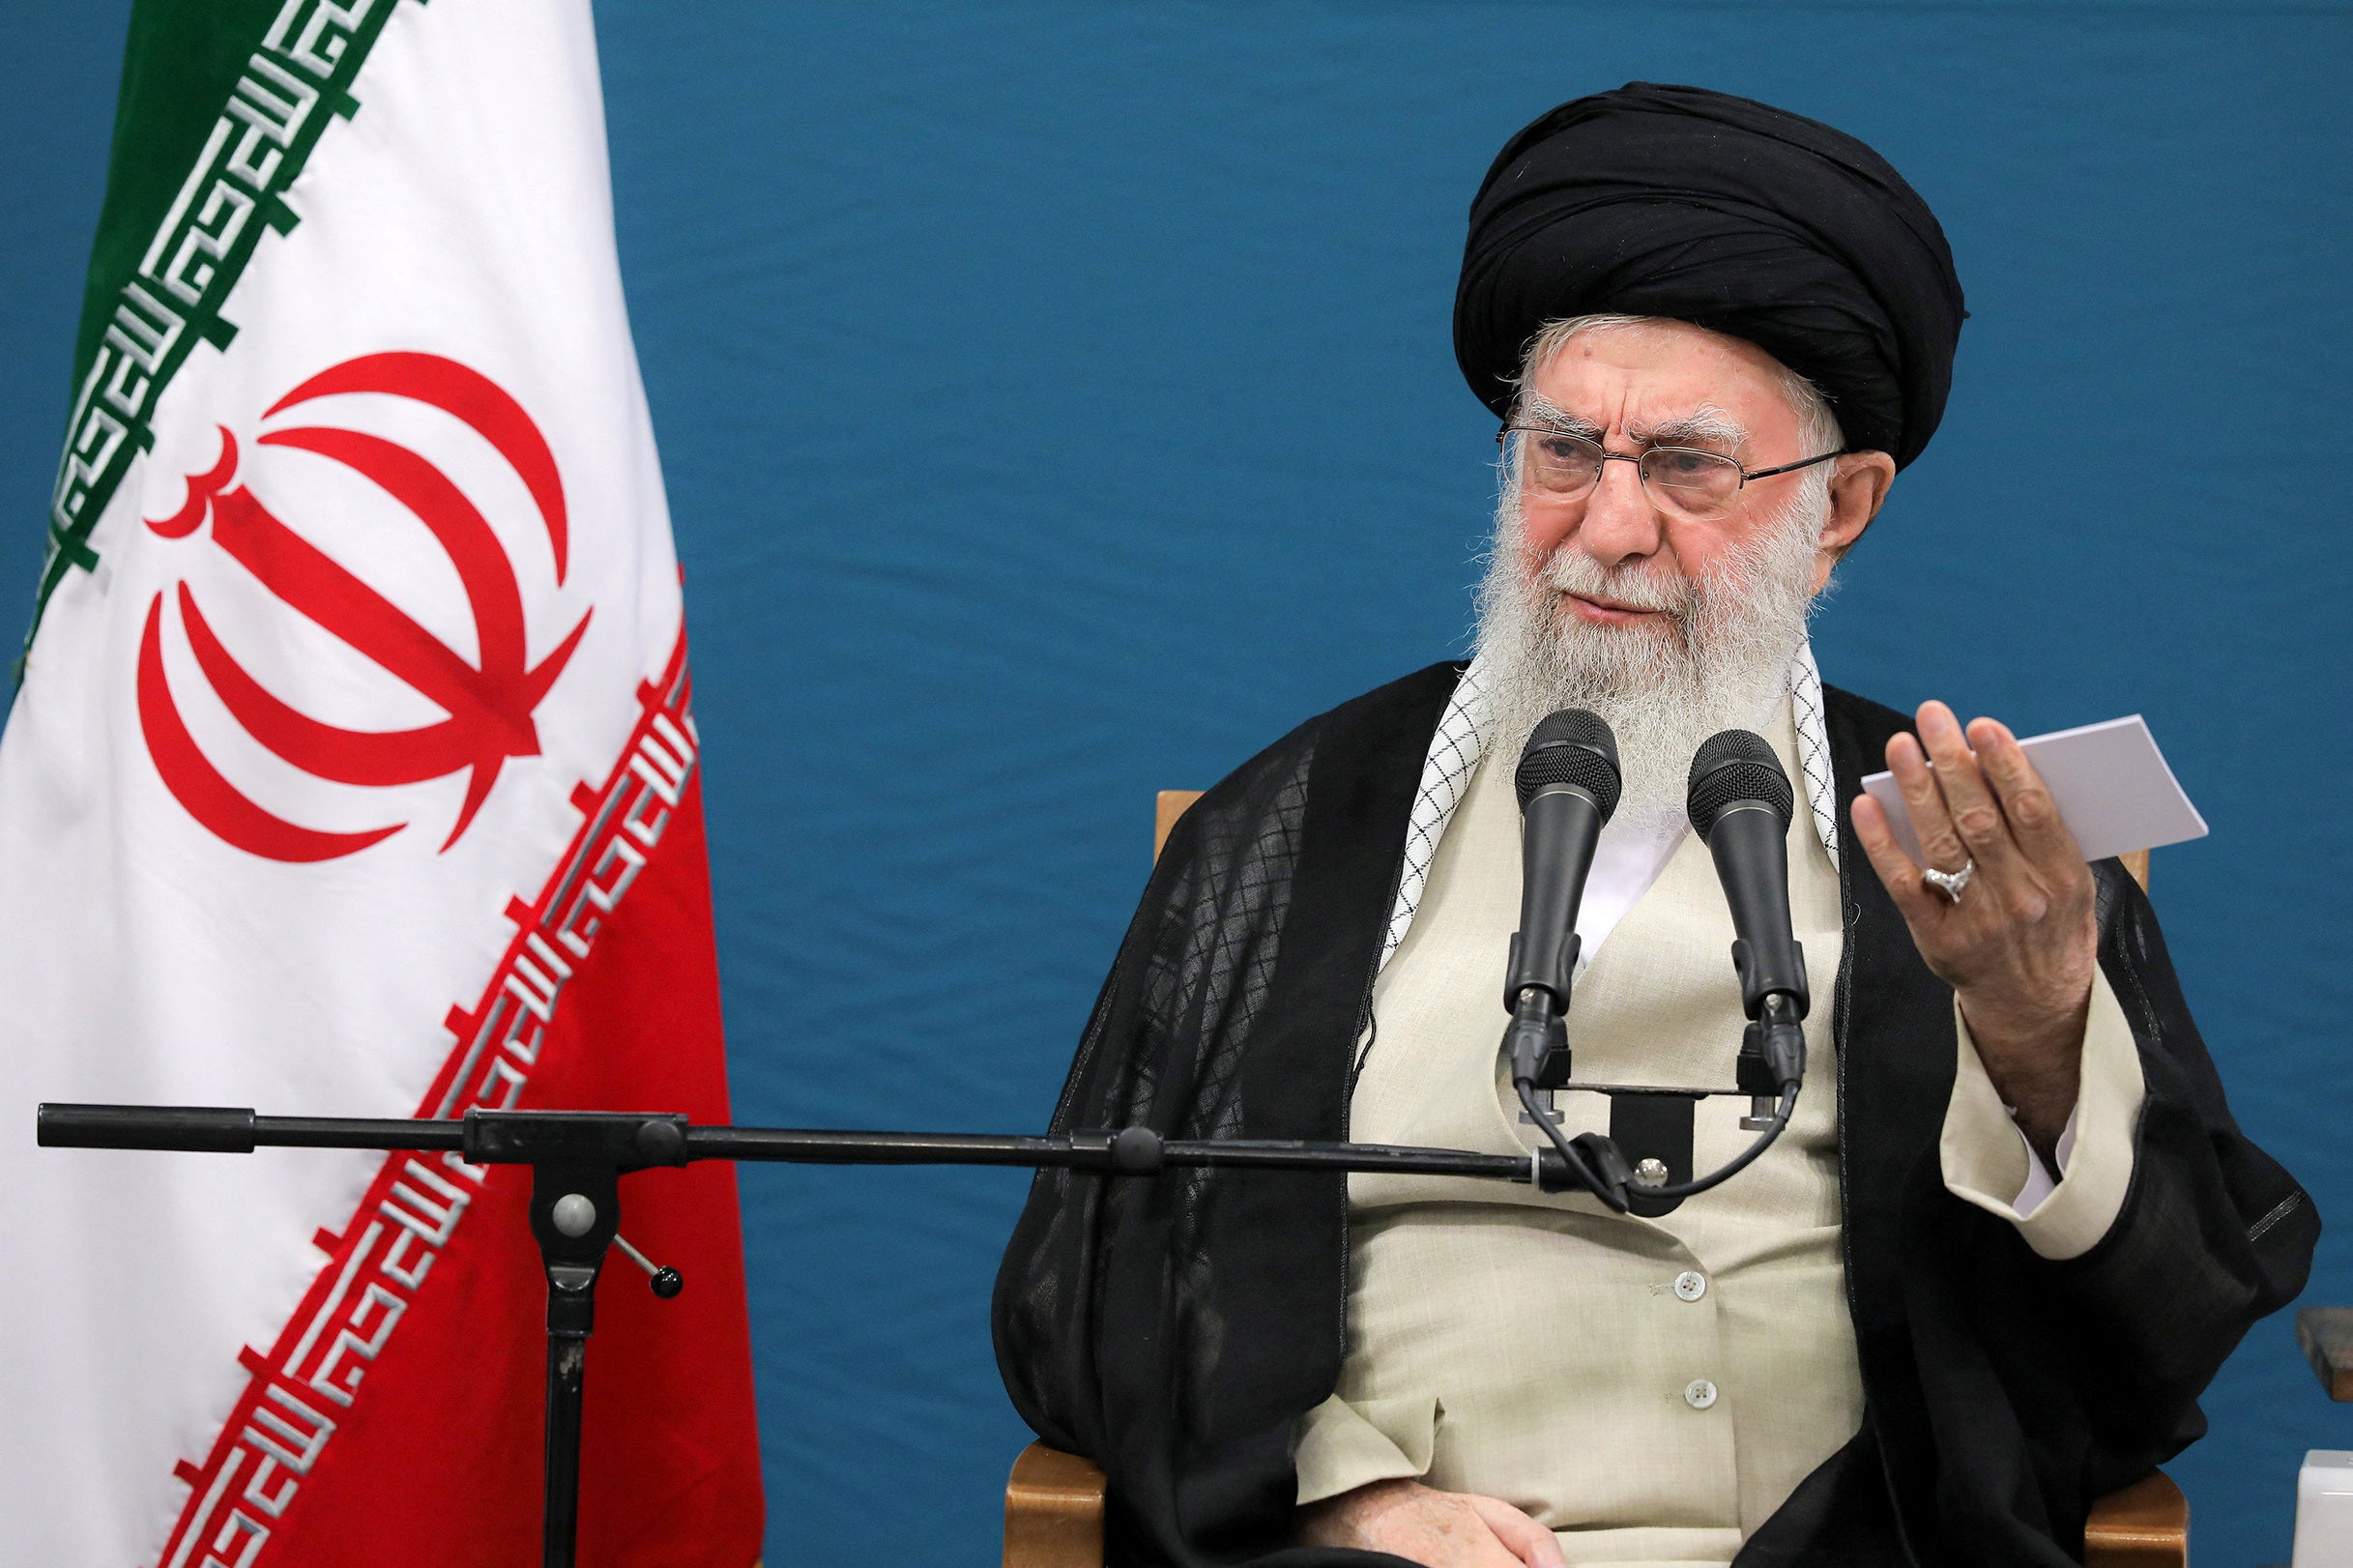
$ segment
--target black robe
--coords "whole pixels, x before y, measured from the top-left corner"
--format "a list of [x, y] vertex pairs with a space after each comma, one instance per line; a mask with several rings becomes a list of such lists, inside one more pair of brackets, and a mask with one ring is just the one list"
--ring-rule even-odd
[[[2114, 860], [2098, 863], [2100, 962], [2132, 1026], [2147, 1081], [2129, 1192], [2112, 1231], [2085, 1255], [2057, 1263], [2038, 1258], [2011, 1225], [1947, 1193], [1937, 1148], [1958, 1056], [1951, 993], [1921, 961], [1899, 913], [1858, 851], [1840, 857], [1845, 938], [1834, 1004], [1845, 1277], [1867, 1407], [1860, 1433], [1809, 1478], [1739, 1553], [1746, 1564], [2059, 1564], [2079, 1557], [2087, 1504], [2178, 1452], [2205, 1430], [2195, 1399], [2248, 1327], [2302, 1289], [2320, 1224], [2292, 1176], [2239, 1133], [2179, 988], [2147, 899]], [[993, 1311], [998, 1358], [1012, 1402], [1046, 1442], [1094, 1459], [1108, 1474], [1113, 1564], [1398, 1565], [1386, 1555], [1292, 1547], [1298, 1418], [1333, 1392], [1345, 1351], [1349, 1246], [1346, 1180], [1337, 1175], [1188, 1170], [1147, 1181], [1042, 1171], [1002, 1265]], [[1311, 720], [1235, 770], [1188, 810], [1170, 837], [1081, 1041], [1053, 1122], [1057, 1130], [1145, 1124], [1171, 1138], [1345, 1139], [1353, 1069], [1424, 756], [1462, 666], [1430, 667]], [[1832, 688], [1824, 693], [1844, 844], [1854, 844], [1845, 810], [1904, 716]]]

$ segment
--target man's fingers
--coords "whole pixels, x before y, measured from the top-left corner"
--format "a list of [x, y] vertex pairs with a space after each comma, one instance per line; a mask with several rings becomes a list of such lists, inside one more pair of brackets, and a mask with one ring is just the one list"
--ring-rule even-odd
[[[1921, 739], [1934, 766], [1933, 777], [1965, 859], [1975, 861], [1981, 870], [1998, 878], [2013, 870], [2022, 855], [2014, 838], [2002, 805], [1983, 776], [1968, 738], [1947, 705], [1932, 701], [1922, 706], [1917, 716]], [[1944, 861], [1932, 852], [1932, 857], [1942, 869], [1957, 870], [1962, 860]]]
[[1554, 1534], [1512, 1504], [1492, 1496], [1465, 1494], [1464, 1498], [1508, 1551], [1528, 1568], [1566, 1568], [1565, 1557]]
[[1886, 757], [1904, 802], [1917, 840], [1929, 863], [1947, 869], [1957, 868], [1968, 856], [1954, 827], [1946, 802], [1918, 740], [1901, 733], [1887, 742]]
[[1392, 1480], [1372, 1483], [1301, 1509], [1301, 1544], [1374, 1551], [1440, 1568], [1566, 1568], [1550, 1533], [1500, 1500], [1431, 1489], [1415, 1481]]
[[2048, 789], [2007, 726], [1987, 717], [1973, 721], [1967, 732], [1979, 755], [1982, 772], [1996, 795], [2019, 847], [2031, 860], [2057, 870], [2081, 862], [2081, 853]]
[[1895, 839], [1879, 803], [1867, 795], [1856, 798], [1849, 810], [1857, 840], [1902, 914], [1914, 928], [1936, 912], [1935, 906], [1944, 903], [1940, 895], [1929, 893], [1919, 869]]

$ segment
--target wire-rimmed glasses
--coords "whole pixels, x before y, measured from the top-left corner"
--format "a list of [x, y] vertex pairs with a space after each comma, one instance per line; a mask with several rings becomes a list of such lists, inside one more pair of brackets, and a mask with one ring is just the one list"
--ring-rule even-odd
[[1597, 486], [1607, 461], [1634, 463], [1642, 485], [1653, 500], [1681, 514], [1703, 520], [1725, 515], [1748, 481], [1798, 471], [1847, 454], [1845, 449], [1766, 469], [1745, 470], [1730, 456], [1693, 448], [1655, 445], [1635, 455], [1611, 452], [1589, 437], [1544, 426], [1507, 424], [1497, 432], [1498, 445], [1516, 433], [1522, 436], [1522, 470], [1525, 482], [1542, 498], [1566, 502], [1582, 500]]

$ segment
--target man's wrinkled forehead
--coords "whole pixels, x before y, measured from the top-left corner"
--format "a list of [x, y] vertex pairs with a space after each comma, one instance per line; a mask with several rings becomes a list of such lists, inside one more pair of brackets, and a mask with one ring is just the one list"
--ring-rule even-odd
[[1606, 434], [1643, 444], [1743, 445], [1754, 435], [1771, 435], [1778, 418], [1788, 418], [1785, 368], [1757, 346], [1683, 322], [1660, 321], [1593, 327], [1561, 342], [1544, 362], [1530, 366], [1523, 407], [1530, 411], [1537, 402]]

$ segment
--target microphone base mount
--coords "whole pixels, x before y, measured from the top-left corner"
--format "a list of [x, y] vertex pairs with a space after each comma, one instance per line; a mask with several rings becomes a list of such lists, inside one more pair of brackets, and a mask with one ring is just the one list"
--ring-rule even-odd
[[[1646, 1197], [1644, 1188], [1687, 1182], [1693, 1177], [1696, 1109], [1701, 1099], [1743, 1092], [1737, 1089], [1710, 1089], [1645, 1085], [1566, 1084], [1557, 1089], [1538, 1088], [1530, 1097], [1554, 1126], [1563, 1123], [1566, 1113], [1557, 1106], [1560, 1089], [1606, 1095], [1610, 1100], [1609, 1138], [1635, 1172], [1634, 1181], [1624, 1189], [1630, 1213], [1655, 1219], [1675, 1209], [1683, 1200]], [[1747, 1117], [1741, 1119], [1742, 1130], [1759, 1131], [1771, 1125], [1773, 1105], [1767, 1102], [1763, 1125], [1753, 1125]], [[1519, 1119], [1532, 1125], [1535, 1118], [1524, 1109]]]

